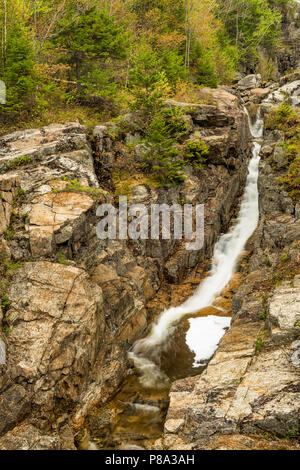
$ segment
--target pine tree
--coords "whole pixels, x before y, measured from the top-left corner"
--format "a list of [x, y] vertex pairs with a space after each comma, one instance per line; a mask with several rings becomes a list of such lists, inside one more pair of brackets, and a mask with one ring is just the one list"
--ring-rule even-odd
[[72, 70], [77, 82], [77, 90], [80, 94], [84, 92], [84, 83], [88, 82], [93, 83], [95, 88], [107, 85], [109, 80], [105, 75], [107, 58], [111, 61], [115, 60], [126, 59], [129, 37], [123, 26], [114, 21], [106, 10], [98, 10], [95, 6], [89, 10], [85, 12], [68, 26], [63, 25], [63, 29], [57, 40], [67, 51], [67, 55], [66, 60], [72, 68]]
[[23, 111], [30, 110], [33, 105], [37, 82], [34, 71], [34, 67], [35, 63], [32, 45], [25, 32], [20, 26], [13, 26], [10, 30], [7, 36], [6, 43], [6, 56], [5, 65], [2, 70], [2, 74], [1, 79], [5, 82], [7, 91], [6, 101], [6, 105], [0, 107], [2, 112], [15, 114]]

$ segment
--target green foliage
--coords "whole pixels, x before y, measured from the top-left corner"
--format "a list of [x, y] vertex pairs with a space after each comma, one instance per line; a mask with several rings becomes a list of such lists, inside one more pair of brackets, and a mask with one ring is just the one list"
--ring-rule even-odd
[[140, 46], [132, 60], [132, 64], [130, 72], [130, 88], [135, 101], [131, 104], [132, 109], [140, 111], [144, 116], [150, 119], [161, 109], [164, 99], [168, 95], [169, 89], [166, 74], [162, 69], [158, 56], [152, 49], [150, 46], [144, 43]]
[[33, 46], [24, 30], [19, 26], [14, 26], [9, 32], [7, 36], [5, 61], [0, 78], [5, 82], [7, 92], [5, 105], [0, 105], [0, 111], [3, 113], [17, 113], [25, 110], [29, 111], [34, 104], [37, 81], [34, 71], [34, 61]]
[[187, 132], [187, 124], [184, 118], [183, 112], [178, 108], [165, 108], [164, 101], [168, 94], [169, 88], [166, 73], [162, 68], [162, 64], [157, 55], [148, 44], [142, 44], [133, 59], [130, 74], [130, 84], [131, 90], [134, 100], [131, 105], [132, 109], [139, 111], [142, 117], [143, 123], [140, 131], [144, 134], [143, 139], [145, 150], [140, 158], [143, 164], [145, 171], [148, 172], [153, 180], [161, 185], [168, 184], [178, 184], [184, 180], [183, 171], [184, 164], [179, 155], [179, 151], [175, 144], [178, 139]]
[[8, 294], [6, 293], [5, 292], [2, 296], [2, 301], [1, 305], [4, 311], [5, 312], [8, 308], [10, 304]]
[[232, 43], [238, 48], [240, 61], [246, 65], [252, 67], [256, 65], [258, 58], [258, 52], [260, 48], [264, 48], [270, 54], [275, 51], [279, 44], [281, 14], [279, 10], [275, 8], [271, 8], [267, 0], [224, 0], [218, 3], [216, 10], [217, 15], [223, 23], [226, 31]]
[[207, 158], [206, 158], [209, 153], [209, 148], [207, 144], [201, 140], [188, 141], [185, 147], [185, 151], [184, 158], [188, 164], [193, 166], [198, 169], [203, 169], [206, 162]]
[[21, 265], [20, 264], [19, 262], [15, 263], [11, 263], [7, 261], [6, 260], [3, 264], [6, 269], [6, 270], [11, 271], [13, 271], [19, 269]]
[[164, 71], [169, 84], [174, 88], [176, 85], [179, 79], [187, 79], [187, 72], [185, 68], [184, 63], [183, 56], [178, 53], [178, 51], [170, 50], [165, 52], [162, 56], [160, 63], [163, 71]]
[[292, 108], [293, 107], [284, 101], [280, 106], [274, 109], [268, 114], [265, 125], [267, 129], [274, 129], [279, 128], [285, 131], [289, 124], [294, 124], [296, 116], [295, 110]]
[[299, 201], [300, 199], [300, 156], [297, 156], [291, 163], [288, 168], [288, 170], [286, 174], [278, 178], [279, 182], [283, 184], [285, 188], [289, 193], [290, 197], [294, 199]]
[[178, 148], [176, 148], [175, 143], [182, 133], [182, 122], [178, 126], [178, 132], [176, 132], [176, 126], [173, 117], [169, 112], [161, 111], [155, 115], [149, 124], [145, 134], [144, 141], [148, 149], [145, 153], [142, 158], [146, 169], [154, 180], [161, 185], [168, 184], [174, 185], [180, 183], [184, 180], [183, 172], [184, 164], [180, 157]]
[[257, 339], [255, 345], [255, 353], [258, 354], [265, 345], [264, 341], [263, 340], [263, 335], [260, 335]]
[[194, 71], [197, 82], [198, 83], [215, 89], [218, 85], [218, 80], [212, 57], [210, 50], [203, 50], [199, 43], [195, 42], [192, 45], [191, 55], [191, 59], [192, 69]]
[[93, 197], [98, 198], [96, 197], [103, 194], [103, 192], [100, 188], [96, 188], [82, 185], [76, 180], [69, 180], [66, 178], [64, 178], [64, 181], [68, 181], [68, 186], [64, 189], [60, 191], [65, 192], [75, 192], [86, 193]]
[[278, 72], [277, 67], [275, 62], [272, 58], [267, 56], [263, 54], [259, 54], [258, 63], [257, 67], [256, 68], [256, 72], [259, 73], [264, 81], [274, 81], [276, 80], [278, 76]]
[[188, 133], [189, 129], [189, 125], [188, 125], [184, 111], [177, 106], [170, 106], [161, 110], [161, 115], [165, 121], [167, 126], [169, 135], [178, 139]]
[[9, 169], [11, 169], [24, 165], [26, 165], [32, 162], [32, 157], [30, 156], [19, 156], [7, 162], [4, 161], [3, 163], [5, 171]]
[[77, 84], [77, 92], [81, 94], [89, 94], [101, 96], [111, 96], [115, 94], [116, 90], [116, 83], [114, 83], [112, 69], [106, 65], [109, 61], [126, 59], [129, 39], [129, 35], [122, 24], [116, 22], [114, 18], [106, 11], [93, 7], [77, 17], [77, 19], [68, 24], [68, 19], [64, 18], [62, 22], [62, 32], [57, 37], [56, 42], [64, 47], [67, 51], [67, 55], [66, 59], [72, 70], [72, 76], [76, 78]]
[[7, 84], [7, 105], [0, 105], [1, 121], [13, 117], [16, 128], [21, 122], [23, 127], [48, 124], [55, 119], [63, 122], [75, 118], [87, 123], [103, 120], [104, 113], [112, 115], [127, 109], [133, 98], [132, 107], [146, 117], [145, 125], [152, 120], [161, 109], [163, 100], [172, 93], [176, 93], [182, 84], [187, 87], [193, 84], [215, 87], [219, 84], [230, 84], [240, 64], [252, 71], [257, 67], [268, 81], [276, 76], [274, 53], [280, 46], [279, 34], [281, 18], [285, 13], [289, 0], [223, 0], [217, 3], [206, 0], [187, 1], [181, 0], [127, 0], [123, 2], [96, 2], [92, 0], [45, 0], [41, 1], [23, 0], [7, 0], [0, 3], [0, 24], [2, 33], [0, 37], [0, 78]]
[[[131, 11], [135, 13], [137, 21], [137, 25], [145, 27], [152, 39], [153, 32], [165, 33], [169, 33], [177, 29], [180, 29], [184, 23], [185, 19], [185, 6], [182, 0], [137, 0], [129, 0], [129, 6]], [[154, 36], [153, 40], [155, 40]]]
[[286, 262], [289, 258], [289, 257], [288, 253], [282, 253], [280, 256], [280, 261], [282, 262]]
[[211, 53], [211, 61], [214, 65], [214, 70], [218, 80], [218, 83], [226, 83], [231, 84], [237, 72], [239, 63], [239, 53], [236, 45], [231, 44], [230, 40], [226, 32], [223, 27], [217, 34], [215, 44], [213, 49]]
[[58, 253], [57, 256], [58, 259], [60, 264], [66, 265], [67, 263], [66, 259], [64, 254], [60, 253]]
[[284, 133], [285, 140], [282, 146], [288, 158], [288, 163], [286, 172], [279, 177], [278, 180], [284, 187], [291, 197], [295, 200], [300, 200], [300, 122], [300, 114], [287, 103], [282, 103], [281, 105], [270, 113], [267, 120], [267, 128], [280, 128]]
[[296, 439], [300, 437], [300, 433], [298, 427], [295, 427], [295, 426], [291, 428], [288, 432], [286, 436], [283, 437], [287, 439], [289, 440], [290, 439]]
[[282, 103], [277, 109], [276, 111], [276, 115], [278, 124], [283, 123], [284, 123], [288, 120], [295, 117], [295, 113], [294, 109], [290, 105], [286, 103]]

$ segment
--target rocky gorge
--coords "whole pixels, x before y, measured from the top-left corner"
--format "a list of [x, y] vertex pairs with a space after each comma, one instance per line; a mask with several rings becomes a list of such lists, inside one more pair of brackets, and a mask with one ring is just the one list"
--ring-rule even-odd
[[[76, 449], [84, 428], [91, 434], [91, 413], [111, 400], [133, 371], [127, 356], [136, 340], [143, 337], [158, 314], [172, 304], [178, 286], [185, 287], [174, 302], [184, 300], [207, 273], [208, 264], [219, 236], [227, 231], [238, 210], [247, 175], [247, 169], [252, 150], [252, 141], [245, 104], [254, 120], [259, 107], [265, 116], [274, 107], [287, 100], [297, 108], [300, 75], [296, 73], [278, 83], [263, 84], [259, 75], [246, 76], [232, 89], [224, 87], [202, 90], [205, 103], [167, 102], [184, 110], [189, 129], [184, 141], [203, 140], [209, 147], [208, 163], [200, 170], [187, 165], [185, 182], [172, 188], [155, 187], [138, 174], [133, 175], [129, 193], [129, 204], [178, 203], [205, 204], [204, 246], [201, 250], [187, 251], [180, 240], [99, 240], [96, 235], [97, 207], [102, 202], [117, 204], [117, 194], [113, 189], [112, 170], [131, 158], [132, 146], [137, 154], [142, 150], [136, 140], [132, 116], [125, 115], [121, 122], [97, 125], [91, 132], [76, 122], [17, 132], [0, 137], [0, 249], [2, 306], [0, 310], [2, 329], [0, 344], [0, 449]], [[172, 383], [163, 434], [149, 445], [157, 449], [221, 449], [298, 448], [300, 391], [299, 386], [300, 279], [299, 262], [300, 208], [277, 180], [284, 166], [281, 131], [264, 129], [258, 185], [260, 217], [257, 229], [248, 242], [238, 267], [240, 280], [230, 293], [220, 293], [219, 301], [227, 301], [227, 313], [232, 316], [231, 324], [205, 370], [199, 375], [181, 377]], [[112, 424], [108, 416], [106, 427]]]

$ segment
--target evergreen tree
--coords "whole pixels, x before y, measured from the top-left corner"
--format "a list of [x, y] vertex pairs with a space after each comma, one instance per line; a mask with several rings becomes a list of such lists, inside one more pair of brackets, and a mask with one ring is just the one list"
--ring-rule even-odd
[[225, 29], [232, 42], [238, 49], [241, 63], [247, 63], [249, 68], [254, 67], [257, 61], [260, 48], [265, 48], [270, 54], [278, 47], [279, 41], [281, 14], [276, 8], [271, 8], [266, 0], [225, 0], [216, 6], [216, 14], [224, 24]]
[[6, 101], [6, 105], [2, 106], [1, 111], [5, 113], [13, 113], [25, 111], [33, 107], [35, 94], [37, 83], [36, 77], [34, 71], [35, 62], [32, 44], [25, 32], [20, 26], [13, 26], [8, 33], [6, 41], [6, 55], [4, 68], [2, 68], [1, 79], [5, 82], [7, 91]]
[[70, 65], [77, 82], [77, 89], [79, 93], [83, 93], [84, 83], [93, 83], [95, 89], [103, 87], [108, 86], [109, 80], [109, 70], [105, 75], [106, 69], [106, 62], [109, 58], [110, 61], [126, 58], [129, 36], [128, 32], [125, 31], [123, 26], [114, 21], [114, 18], [110, 16], [106, 10], [98, 10], [96, 6], [85, 12], [68, 26], [63, 25], [63, 31], [58, 37], [58, 41], [67, 52], [66, 60]]
[[144, 43], [140, 46], [132, 60], [132, 64], [130, 72], [130, 80], [129, 84], [135, 101], [132, 104], [133, 109], [138, 110], [143, 113], [144, 117], [149, 120], [161, 109], [163, 100], [167, 96], [169, 89], [167, 78], [157, 54], [152, 49], [150, 45]]

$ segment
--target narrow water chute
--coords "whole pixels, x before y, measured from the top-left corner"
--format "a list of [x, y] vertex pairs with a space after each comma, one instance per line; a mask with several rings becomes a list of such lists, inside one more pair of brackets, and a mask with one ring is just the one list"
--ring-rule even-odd
[[[198, 287], [193, 295], [180, 306], [171, 308], [163, 312], [153, 326], [148, 336], [136, 342], [130, 355], [141, 375], [141, 383], [148, 387], [155, 386], [159, 381], [166, 382], [166, 376], [152, 360], [161, 350], [167, 348], [168, 342], [168, 337], [179, 320], [185, 316], [194, 313], [212, 304], [216, 297], [225, 287], [229, 282], [234, 272], [239, 257], [244, 248], [247, 241], [256, 229], [259, 217], [257, 184], [261, 145], [257, 142], [253, 142], [252, 157], [248, 166], [248, 174], [240, 209], [236, 224], [226, 234], [222, 235], [215, 245], [213, 257], [211, 273]], [[258, 109], [256, 119], [253, 123], [248, 115], [250, 130], [253, 137], [257, 139], [263, 136], [263, 120]], [[201, 322], [190, 322], [189, 337], [195, 338], [197, 333], [190, 328], [201, 328]], [[192, 349], [195, 353], [198, 362], [200, 361], [199, 354], [194, 340]]]

